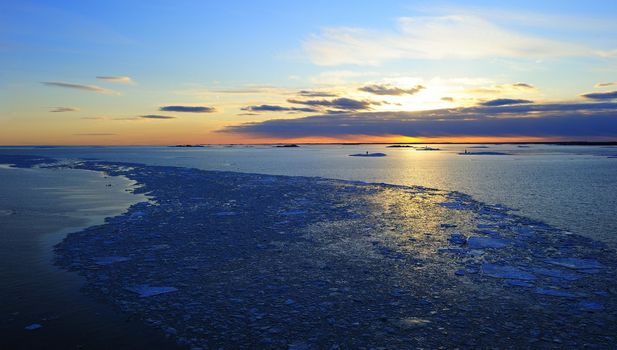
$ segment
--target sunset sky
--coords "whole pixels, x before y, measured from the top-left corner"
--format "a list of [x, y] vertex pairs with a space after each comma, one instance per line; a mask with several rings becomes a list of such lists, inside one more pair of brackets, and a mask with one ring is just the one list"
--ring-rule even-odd
[[194, 143], [462, 141], [617, 140], [617, 1], [611, 1], [331, 1], [1, 1], [0, 5], [0, 145], [56, 144], [123, 145]]

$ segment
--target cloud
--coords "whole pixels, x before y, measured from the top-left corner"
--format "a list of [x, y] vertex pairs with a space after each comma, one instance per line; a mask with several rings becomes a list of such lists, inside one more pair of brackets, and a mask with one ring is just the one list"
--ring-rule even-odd
[[582, 94], [581, 96], [589, 99], [598, 100], [608, 100], [617, 99], [617, 91], [611, 91], [609, 92], [599, 92]]
[[200, 106], [179, 106], [175, 105], [177, 106], [164, 106], [159, 108], [160, 111], [177, 112], [203, 113], [212, 113], [217, 111], [214, 107]]
[[[158, 115], [141, 115], [143, 116], [139, 116], [139, 118], [146, 119], [174, 119], [176, 118], [172, 116]], [[126, 119], [121, 119], [124, 120], [128, 120]], [[119, 118], [118, 120], [120, 120]]]
[[442, 97], [441, 100], [443, 101], [450, 102], [454, 102], [454, 98], [452, 97], [445, 96], [447, 97]]
[[86, 120], [103, 120], [107, 118], [103, 117], [82, 117], [79, 119]]
[[43, 85], [50, 86], [74, 89], [85, 91], [94, 92], [104, 94], [109, 94], [118, 95], [119, 93], [115, 91], [94, 85], [87, 85], [71, 83], [63, 82], [41, 82]]
[[77, 133], [72, 135], [77, 136], [111, 136], [116, 135], [118, 134], [112, 133]]
[[326, 107], [343, 110], [351, 111], [364, 110], [370, 110], [372, 105], [381, 105], [384, 103], [379, 101], [363, 100], [357, 100], [349, 98], [337, 98], [332, 100], [306, 100], [288, 99], [287, 102], [295, 104], [301, 104], [316, 107]]
[[298, 92], [298, 95], [305, 97], [336, 97], [337, 95], [333, 93], [328, 92], [314, 91], [303, 90]]
[[493, 57], [530, 57], [587, 56], [598, 52], [583, 45], [545, 38], [500, 27], [487, 19], [469, 14], [461, 15], [428, 16], [422, 17], [402, 17], [398, 19], [396, 29], [388, 31], [343, 27], [325, 28], [318, 34], [312, 36], [303, 42], [303, 48], [312, 62], [319, 65], [342, 65], [346, 64], [365, 65], [378, 65], [386, 61], [401, 59], [429, 59], [462, 58], [471, 59]]
[[510, 93], [533, 92], [537, 89], [533, 85], [526, 83], [516, 83], [512, 84], [503, 84], [474, 88], [466, 90], [471, 93], [484, 94], [495, 94]]
[[536, 88], [532, 85], [527, 83], [516, 83], [512, 84], [513, 87], [525, 89], [534, 89]]
[[130, 77], [126, 76], [96, 76], [96, 79], [102, 80], [107, 82], [125, 84], [133, 84], [134, 82]]
[[80, 110], [78, 108], [70, 107], [54, 107], [50, 109], [50, 112], [58, 113], [65, 112], [75, 112]]
[[253, 106], [247, 106], [240, 109], [244, 111], [259, 112], [282, 112], [286, 111], [291, 112], [318, 112], [318, 110], [313, 108], [295, 107], [288, 107], [276, 105], [257, 105]]
[[495, 99], [479, 103], [481, 104], [479, 105], [486, 106], [504, 106], [508, 105], [525, 104], [533, 103], [533, 101], [522, 99], [516, 99], [502, 98], [500, 99]]
[[361, 87], [358, 90], [366, 92], [377, 95], [390, 95], [394, 96], [407, 95], [413, 95], [426, 88], [422, 85], [417, 85], [414, 87], [408, 89], [404, 89], [385, 84], [380, 85], [378, 84], [373, 85], [369, 85]]
[[312, 116], [295, 119], [278, 119], [226, 127], [218, 132], [246, 134], [267, 137], [291, 138], [298, 137], [335, 137], [355, 135], [369, 135], [373, 136], [396, 135], [412, 137], [447, 137], [470, 136], [507, 137], [547, 137], [576, 138], [612, 138], [617, 137], [617, 103], [605, 102], [601, 103], [572, 103], [536, 104], [490, 107], [481, 106], [410, 112], [370, 112]]
[[598, 83], [593, 86], [597, 88], [606, 87], [617, 86], [617, 82], [609, 82], [605, 83]]

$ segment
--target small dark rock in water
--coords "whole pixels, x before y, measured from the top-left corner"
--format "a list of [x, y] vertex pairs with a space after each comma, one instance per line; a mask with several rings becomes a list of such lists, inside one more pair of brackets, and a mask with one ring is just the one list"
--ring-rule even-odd
[[443, 228], [454, 228], [458, 226], [455, 224], [449, 224], [443, 223], [445, 224], [440, 224], [440, 227]]
[[42, 325], [37, 323], [32, 323], [34, 324], [29, 325], [23, 328], [26, 330], [31, 331], [36, 330], [42, 328]]

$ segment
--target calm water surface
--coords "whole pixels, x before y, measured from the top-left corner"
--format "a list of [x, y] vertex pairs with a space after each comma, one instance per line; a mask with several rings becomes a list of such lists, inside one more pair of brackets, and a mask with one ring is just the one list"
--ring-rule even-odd
[[[104, 217], [121, 214], [129, 204], [146, 199], [124, 191], [132, 183], [122, 178], [105, 178], [99, 173], [75, 170], [14, 169], [1, 167], [0, 175], [0, 349], [110, 349], [169, 348], [172, 344], [153, 331], [81, 293], [80, 289], [84, 282], [81, 277], [53, 266], [53, 246], [64, 238], [67, 233], [103, 223]], [[28, 332], [24, 327], [35, 322], [44, 326], [40, 329]]]

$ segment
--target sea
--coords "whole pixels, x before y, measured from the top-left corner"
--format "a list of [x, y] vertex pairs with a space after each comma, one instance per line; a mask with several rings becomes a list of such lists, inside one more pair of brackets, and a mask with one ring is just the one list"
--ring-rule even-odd
[[[526, 145], [480, 144], [418, 145], [406, 148], [390, 148], [385, 145], [301, 145], [297, 147], [275, 147], [271, 145], [222, 145], [198, 147], [0, 147], [0, 154], [38, 155], [61, 159], [94, 159], [215, 170], [296, 176], [313, 176], [358, 181], [421, 186], [465, 193], [485, 203], [506, 205], [519, 215], [536, 219], [569, 232], [587, 236], [617, 247], [617, 147], [532, 144]], [[101, 174], [82, 170], [17, 169], [0, 164], [0, 326], [5, 349], [34, 348], [62, 339], [64, 348], [153, 348], [171, 348], [171, 343], [99, 301], [92, 300], [79, 291], [84, 282], [80, 277], [53, 266], [53, 246], [68, 233], [105, 222], [103, 218], [120, 214], [130, 205], [147, 199], [126, 191], [136, 184], [122, 178], [108, 178]], [[367, 153], [386, 153], [385, 157], [354, 157], [350, 154]], [[41, 324], [42, 328], [30, 332], [24, 329], [31, 324]]]

